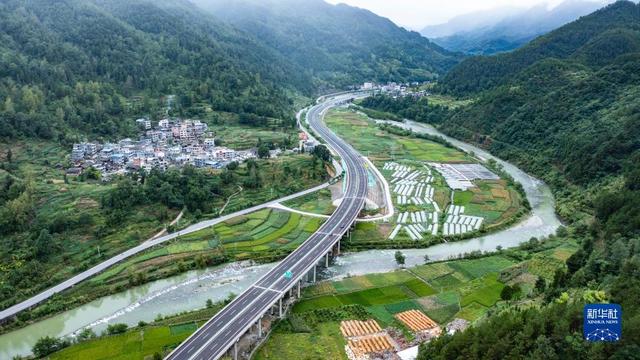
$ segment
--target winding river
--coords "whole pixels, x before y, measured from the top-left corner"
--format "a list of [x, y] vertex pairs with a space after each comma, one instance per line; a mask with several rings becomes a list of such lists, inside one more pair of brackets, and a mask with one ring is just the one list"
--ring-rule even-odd
[[[98, 334], [110, 323], [123, 323], [134, 325], [141, 321], [152, 321], [160, 314], [172, 314], [204, 307], [206, 299], [222, 300], [232, 293], [239, 293], [271, 268], [273, 264], [255, 265], [246, 263], [235, 263], [203, 270], [192, 271], [166, 279], [160, 280], [116, 294], [102, 298], [15, 331], [0, 336], [0, 359], [9, 359], [16, 355], [28, 355], [35, 341], [44, 336], [64, 336], [85, 327], [90, 327]], [[474, 250], [491, 251], [498, 247], [511, 248], [534, 237], [541, 238], [553, 233], [561, 224], [554, 211], [554, 201], [549, 187], [541, 181], [531, 176], [509, 163], [496, 158], [482, 149], [446, 136], [430, 126], [405, 120], [405, 124], [393, 123], [418, 132], [442, 136], [456, 146], [468, 152], [472, 151], [482, 159], [495, 159], [516, 180], [522, 184], [532, 208], [531, 214], [516, 225], [493, 234], [457, 242], [444, 243], [425, 249], [404, 249], [407, 266], [422, 264], [425, 254], [433, 260], [439, 260]], [[337, 279], [350, 275], [390, 271], [397, 268], [393, 254], [396, 250], [372, 250], [363, 252], [343, 254], [325, 274], [324, 278]]]

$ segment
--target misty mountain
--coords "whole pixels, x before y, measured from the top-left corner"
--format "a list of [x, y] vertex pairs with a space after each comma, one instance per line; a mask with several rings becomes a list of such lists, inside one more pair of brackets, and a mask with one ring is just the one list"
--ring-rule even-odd
[[419, 32], [424, 36], [430, 39], [434, 39], [448, 37], [458, 33], [464, 33], [492, 26], [505, 19], [511, 16], [516, 16], [523, 13], [527, 9], [519, 7], [504, 6], [486, 10], [482, 10], [456, 16], [445, 23], [426, 26]]
[[445, 72], [460, 60], [460, 56], [445, 50], [416, 33], [400, 28], [392, 22], [369, 11], [341, 4], [332, 5], [320, 0], [268, 0], [264, 1], [254, 0], [191, 0], [215, 16], [251, 34], [295, 63], [307, 69], [316, 77], [334, 85], [348, 85], [366, 80], [386, 81], [421, 80], [431, 79]]
[[590, 13], [603, 6], [602, 2], [579, 0], [568, 0], [549, 10], [545, 3], [528, 9], [500, 8], [489, 11], [471, 14], [456, 18], [445, 24], [426, 28], [421, 33], [436, 43], [450, 50], [473, 54], [490, 54], [512, 50], [521, 46], [534, 38]]

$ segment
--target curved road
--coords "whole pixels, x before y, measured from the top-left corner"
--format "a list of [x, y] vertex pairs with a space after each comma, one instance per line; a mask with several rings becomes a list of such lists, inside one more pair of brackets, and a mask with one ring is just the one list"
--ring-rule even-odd
[[[358, 152], [328, 129], [322, 122], [324, 112], [339, 103], [354, 96], [340, 95], [329, 99], [322, 103], [311, 108], [307, 114], [310, 126], [342, 159], [346, 167], [346, 187], [344, 199], [328, 220], [310, 237], [304, 243], [224, 308], [168, 355], [167, 359], [176, 360], [205, 360], [218, 359], [239, 340], [248, 329], [252, 326], [280, 300], [284, 294], [295, 286], [345, 234], [363, 208], [367, 190], [367, 175], [363, 160]], [[294, 275], [288, 279], [283, 274], [289, 270]]]

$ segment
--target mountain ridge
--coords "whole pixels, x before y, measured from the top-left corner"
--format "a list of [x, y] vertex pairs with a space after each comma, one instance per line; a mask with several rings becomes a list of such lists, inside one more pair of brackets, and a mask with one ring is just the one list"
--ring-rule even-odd
[[[491, 13], [492, 17], [478, 25], [459, 29], [442, 36], [431, 37], [433, 41], [443, 47], [452, 51], [458, 51], [470, 54], [482, 54], [486, 55], [513, 50], [541, 35], [599, 9], [606, 4], [597, 1], [575, 0], [567, 0], [552, 9], [548, 9], [546, 4], [538, 5], [525, 9]], [[431, 30], [427, 28], [421, 32], [428, 36], [428, 30], [432, 32], [438, 28]]]
[[332, 5], [321, 0], [305, 1], [274, 1], [260, 2], [249, 0], [235, 1], [231, 4], [220, 0], [191, 0], [196, 4], [209, 11], [216, 17], [253, 35], [258, 39], [279, 50], [281, 54], [309, 71], [326, 83], [343, 86], [369, 80], [378, 81], [417, 81], [433, 79], [445, 72], [463, 57], [445, 50], [414, 32], [408, 31], [396, 25], [391, 21], [366, 10], [342, 4]]

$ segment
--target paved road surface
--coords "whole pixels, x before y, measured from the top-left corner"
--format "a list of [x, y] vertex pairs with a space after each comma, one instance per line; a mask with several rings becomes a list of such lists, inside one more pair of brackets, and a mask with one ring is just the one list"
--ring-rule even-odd
[[[367, 175], [362, 158], [353, 148], [330, 131], [321, 121], [325, 111], [339, 102], [353, 97], [349, 95], [342, 95], [334, 98], [330, 98], [310, 109], [307, 115], [310, 124], [315, 133], [322, 137], [340, 156], [346, 165], [346, 190], [344, 199], [329, 219], [308, 239], [298, 248], [223, 309], [187, 339], [166, 358], [172, 360], [204, 360], [219, 359], [252, 326], [281, 298], [283, 293], [294, 287], [340, 239], [353, 223], [363, 207], [367, 190]], [[293, 277], [288, 279], [283, 276], [286, 271], [292, 271]]]
[[0, 312], [0, 321], [15, 315], [47, 299], [55, 294], [70, 288], [83, 281], [130, 257], [155, 246], [183, 235], [195, 232], [214, 225], [240, 215], [244, 215], [270, 206], [275, 204], [296, 198], [320, 190], [330, 185], [326, 183], [310, 189], [246, 209], [213, 219], [200, 222], [177, 232], [150, 240], [115, 256], [77, 275], [20, 303], [12, 306]]

